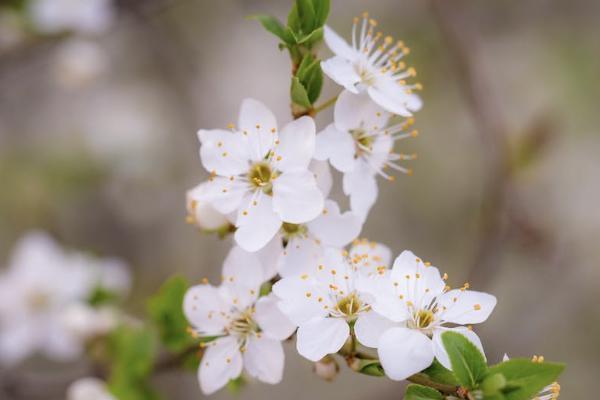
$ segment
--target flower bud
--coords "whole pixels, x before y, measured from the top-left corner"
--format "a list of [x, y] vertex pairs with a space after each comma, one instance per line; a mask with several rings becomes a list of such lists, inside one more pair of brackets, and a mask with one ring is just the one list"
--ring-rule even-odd
[[314, 371], [317, 376], [329, 382], [333, 381], [336, 377], [339, 372], [339, 366], [336, 360], [332, 356], [328, 355], [323, 358], [319, 361], [314, 364]]
[[197, 226], [203, 230], [208, 231], [219, 231], [227, 229], [230, 225], [230, 223], [226, 216], [215, 209], [208, 203], [199, 199], [206, 190], [206, 183], [202, 183], [187, 192], [186, 201], [186, 206], [188, 214], [188, 222]]

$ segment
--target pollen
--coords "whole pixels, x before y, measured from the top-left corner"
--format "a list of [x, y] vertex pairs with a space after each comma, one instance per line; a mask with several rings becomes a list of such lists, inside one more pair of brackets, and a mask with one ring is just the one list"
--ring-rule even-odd
[[311, 292], [306, 292], [306, 294], [305, 294], [307, 298], [309, 298], [313, 295], [312, 294]]
[[475, 308], [473, 309], [477, 311], [481, 310], [481, 305], [479, 304], [475, 304], [473, 308]]
[[256, 124], [256, 129], [260, 129], [260, 124]]

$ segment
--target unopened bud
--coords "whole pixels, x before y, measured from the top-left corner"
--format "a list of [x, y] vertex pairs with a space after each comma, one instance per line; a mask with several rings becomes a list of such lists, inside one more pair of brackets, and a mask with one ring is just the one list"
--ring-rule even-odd
[[333, 381], [336, 377], [339, 372], [339, 366], [336, 360], [332, 356], [328, 355], [319, 361], [314, 364], [314, 371], [317, 376], [329, 382]]

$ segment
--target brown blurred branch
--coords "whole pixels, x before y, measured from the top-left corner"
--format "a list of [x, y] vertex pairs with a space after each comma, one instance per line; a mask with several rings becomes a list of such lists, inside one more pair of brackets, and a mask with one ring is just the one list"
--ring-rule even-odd
[[497, 106], [484, 69], [481, 64], [480, 45], [477, 32], [473, 29], [464, 11], [466, 1], [432, 0], [432, 7], [437, 21], [454, 59], [459, 77], [460, 87], [468, 103], [482, 143], [483, 157], [486, 169], [482, 200], [479, 240], [470, 269], [469, 278], [477, 287], [483, 287], [500, 263], [500, 255], [507, 232], [506, 221], [507, 202], [510, 189], [509, 149], [507, 137], [507, 128]]

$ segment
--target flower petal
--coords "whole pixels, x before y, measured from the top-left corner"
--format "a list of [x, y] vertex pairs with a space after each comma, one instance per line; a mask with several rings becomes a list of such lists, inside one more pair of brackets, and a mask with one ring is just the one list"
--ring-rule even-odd
[[280, 259], [281, 263], [279, 272], [282, 277], [286, 277], [299, 276], [307, 272], [315, 266], [323, 255], [323, 250], [322, 245], [318, 244], [314, 238], [306, 237], [300, 237], [291, 239], [282, 254]]
[[281, 226], [282, 222], [280, 218], [273, 209], [273, 197], [260, 193], [257, 196], [247, 195], [244, 199], [239, 210], [237, 220], [237, 229], [234, 236], [236, 243], [245, 250], [251, 252], [256, 251], [264, 247], [275, 235]]
[[224, 214], [228, 214], [238, 209], [243, 198], [248, 192], [247, 185], [235, 178], [232, 180], [221, 176], [217, 176], [209, 179], [203, 191], [196, 194], [196, 200], [200, 203], [207, 202], [219, 212]]
[[186, 203], [188, 215], [192, 216], [196, 225], [201, 228], [209, 231], [216, 230], [229, 224], [229, 222], [226, 216], [214, 208], [209, 202], [205, 200], [209, 182], [204, 182], [187, 191], [186, 197]]
[[238, 246], [233, 246], [229, 252], [224, 262], [222, 271], [223, 285], [230, 286], [230, 290], [236, 301], [236, 306], [242, 309], [252, 304], [258, 297], [260, 287], [265, 280], [265, 272], [257, 253], [252, 253], [245, 250]]
[[249, 168], [249, 161], [250, 157], [246, 141], [241, 133], [224, 130], [201, 130], [197, 133], [201, 141], [200, 154], [202, 164], [207, 171], [216, 173], [221, 176], [239, 175], [246, 172]]
[[323, 195], [324, 199], [328, 197], [332, 187], [333, 183], [333, 178], [331, 173], [331, 169], [328, 162], [319, 160], [313, 159], [309, 165], [309, 169], [313, 174], [317, 183], [317, 185]]
[[343, 57], [335, 56], [327, 60], [321, 62], [321, 67], [324, 73], [337, 83], [342, 86], [347, 90], [353, 93], [357, 93], [360, 91], [355, 87], [360, 81], [360, 77], [356, 72], [352, 63]]
[[374, 204], [378, 195], [378, 189], [375, 177], [365, 164], [362, 167], [358, 168], [351, 172], [344, 173], [343, 180], [343, 189], [345, 194], [350, 196], [350, 202], [351, 210], [363, 220], [366, 218], [371, 208]]
[[393, 380], [403, 380], [416, 373], [417, 373], [430, 366], [434, 359], [433, 346], [431, 340], [419, 331], [400, 327], [396, 327], [388, 330], [381, 335], [378, 347], [378, 354], [381, 363], [387, 376]]
[[276, 159], [282, 158], [275, 163], [275, 168], [281, 171], [287, 172], [294, 171], [303, 171], [307, 169], [315, 151], [315, 144], [316, 130], [314, 120], [310, 117], [304, 116], [284, 126], [279, 136], [279, 144], [275, 149]]
[[[323, 305], [331, 306], [331, 304], [323, 303], [319, 303], [316, 299], [319, 295], [328, 300], [326, 293], [319, 293], [312, 281], [299, 278], [300, 277], [283, 278], [273, 286], [273, 293], [282, 300], [278, 304], [279, 309], [296, 325], [303, 324], [317, 316], [325, 317], [328, 313]], [[305, 293], [311, 293], [311, 297], [307, 297]]]
[[432, 266], [428, 266], [418, 257], [410, 251], [404, 251], [395, 259], [391, 275], [392, 282], [398, 283], [399, 293], [404, 295], [406, 299], [411, 301], [415, 304], [428, 304], [436, 297], [442, 294], [446, 285], [437, 268]]
[[277, 137], [277, 124], [276, 119], [272, 112], [262, 103], [254, 99], [248, 98], [243, 100], [241, 107], [238, 124], [239, 128], [247, 141], [251, 158], [255, 162], [262, 161], [267, 154], [272, 149]]
[[331, 29], [327, 24], [324, 28], [324, 39], [326, 43], [330, 50], [338, 56], [342, 57], [348, 60], [354, 60], [357, 56], [358, 52], [354, 49], [340, 36], [332, 29]]
[[349, 336], [349, 328], [348, 324], [344, 319], [338, 318], [325, 318], [317, 317], [302, 325], [298, 328], [297, 339], [297, 349], [300, 354], [311, 361], [318, 361], [326, 355], [336, 353], [342, 347]]
[[280, 235], [276, 234], [271, 241], [270, 241], [262, 248], [256, 252], [256, 254], [262, 266], [263, 274], [265, 281], [269, 280], [275, 276], [279, 272], [281, 262], [280, 258], [283, 251], [283, 243]]
[[322, 195], [316, 184], [313, 174], [308, 171], [302, 172], [292, 172], [284, 173], [278, 177], [273, 184], [273, 208], [283, 221], [297, 224], [306, 222], [313, 219], [322, 212], [324, 200]]
[[284, 365], [284, 354], [282, 345], [280, 341], [264, 337], [253, 336], [249, 338], [245, 352], [243, 356], [245, 369], [250, 376], [254, 377], [263, 382], [271, 384], [276, 384], [280, 382], [282, 378]]
[[349, 254], [351, 259], [355, 259], [360, 260], [357, 264], [359, 267], [373, 269], [379, 266], [384, 266], [389, 269], [391, 261], [391, 250], [386, 246], [380, 243], [370, 241], [363, 239], [355, 242], [351, 248]]
[[322, 215], [307, 223], [310, 232], [322, 242], [326, 245], [336, 247], [344, 247], [359, 235], [362, 228], [362, 219], [357, 216], [353, 213], [349, 211], [342, 214], [337, 203], [332, 200], [326, 200]]
[[334, 114], [335, 127], [342, 132], [348, 132], [359, 129], [363, 130], [367, 132], [379, 131], [386, 126], [391, 115], [384, 109], [372, 101], [367, 93], [354, 94], [344, 89], [340, 95], [335, 105]]
[[254, 315], [254, 319], [258, 324], [265, 335], [270, 338], [280, 340], [284, 340], [291, 336], [296, 327], [281, 311], [278, 305], [279, 300], [272, 292], [270, 295], [261, 297], [256, 303], [256, 311]]
[[198, 376], [202, 392], [206, 395], [210, 395], [225, 386], [230, 380], [238, 377], [242, 373], [243, 361], [242, 356], [239, 350], [239, 345], [237, 341], [234, 337], [228, 336], [216, 340], [208, 346], [201, 361]]
[[484, 322], [489, 316], [495, 307], [497, 301], [495, 296], [481, 292], [466, 290], [455, 289], [445, 293], [439, 300], [440, 305], [446, 308], [440, 317], [443, 321], [458, 324], [474, 324]]
[[376, 84], [368, 88], [368, 93], [372, 100], [384, 109], [391, 113], [406, 117], [412, 116], [411, 108], [417, 111], [421, 104], [415, 100], [415, 95], [406, 93], [406, 88], [392, 80], [388, 79], [378, 79]]
[[342, 172], [352, 171], [355, 167], [355, 146], [353, 138], [349, 133], [338, 130], [332, 123], [316, 136], [316, 149], [315, 158], [321, 160], [325, 160], [329, 159], [333, 167]]
[[463, 335], [477, 347], [485, 358], [485, 355], [482, 344], [479, 338], [475, 332], [464, 327], [458, 327], [456, 328], [439, 328], [434, 331], [432, 339], [433, 343], [433, 348], [435, 356], [442, 365], [446, 368], [451, 370], [451, 364], [447, 353], [444, 346], [441, 338], [441, 334], [447, 331], [452, 331]]
[[229, 321], [220, 313], [228, 313], [229, 309], [226, 303], [222, 299], [218, 289], [210, 285], [198, 285], [192, 287], [186, 292], [183, 303], [184, 314], [190, 323], [203, 334], [207, 336], [221, 334]]
[[398, 324], [372, 311], [360, 315], [356, 321], [354, 328], [358, 341], [363, 345], [368, 347], [375, 348], [379, 345], [379, 340], [382, 334], [391, 328], [398, 326]]

